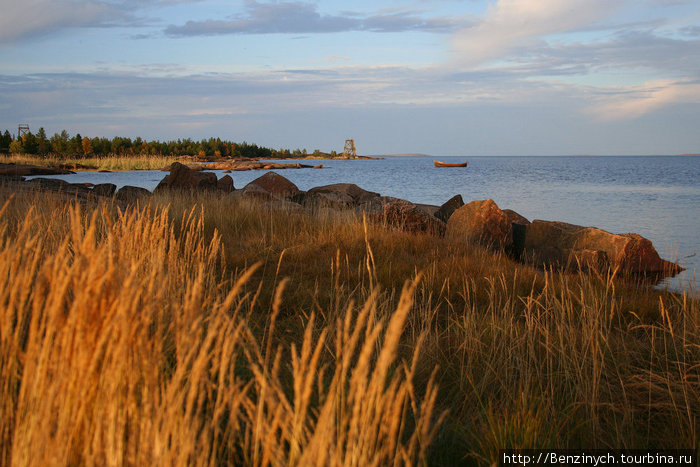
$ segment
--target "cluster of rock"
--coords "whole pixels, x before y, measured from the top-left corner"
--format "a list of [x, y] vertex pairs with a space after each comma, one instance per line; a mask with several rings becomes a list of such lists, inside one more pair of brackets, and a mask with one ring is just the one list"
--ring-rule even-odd
[[305, 168], [321, 169], [325, 167], [321, 164], [314, 166], [306, 164], [296, 163], [277, 163], [242, 160], [232, 160], [234, 161], [218, 162], [209, 163], [205, 165], [201, 164], [191, 168], [198, 170], [223, 170], [228, 172], [235, 171], [262, 170], [298, 169]]
[[476, 243], [506, 252], [515, 259], [524, 259], [539, 266], [604, 271], [611, 269], [624, 273], [660, 276], [673, 276], [684, 269], [678, 265], [662, 259], [649, 240], [637, 234], [614, 234], [595, 227], [587, 227], [554, 221], [536, 220], [531, 222], [514, 211], [500, 209], [492, 199], [471, 202], [457, 209], [447, 222], [446, 235], [454, 239]]
[[[172, 190], [187, 191], [214, 191], [227, 193], [234, 199], [255, 199], [294, 210], [326, 208], [336, 210], [354, 210], [366, 214], [369, 220], [410, 232], [423, 232], [446, 237], [453, 241], [480, 245], [506, 253], [513, 258], [545, 267], [568, 268], [604, 271], [614, 269], [627, 273], [661, 276], [672, 276], [683, 270], [680, 266], [660, 258], [650, 241], [636, 234], [613, 234], [597, 228], [540, 220], [531, 221], [511, 210], [501, 210], [492, 199], [474, 201], [465, 204], [461, 196], [456, 195], [441, 206], [423, 205], [365, 190], [354, 184], [343, 183], [321, 186], [303, 192], [294, 183], [274, 172], [268, 172], [240, 189], [236, 189], [230, 174], [218, 179], [214, 173], [195, 170], [176, 162], [171, 165], [170, 172], [156, 187], [155, 193]], [[80, 197], [99, 196], [112, 196], [125, 203], [134, 202], [152, 194], [143, 188], [126, 186], [117, 191], [114, 184], [102, 184], [89, 187], [84, 184], [70, 184], [62, 180], [38, 178], [24, 183], [48, 190], [59, 191]]]
[[52, 175], [73, 174], [74, 172], [63, 166], [51, 167], [46, 167], [24, 164], [19, 164], [10, 163], [6, 164], [0, 164], [0, 176], [9, 178], [16, 177], [42, 175]]
[[170, 176], [163, 180], [156, 190], [178, 188], [202, 188], [206, 183], [202, 180], [207, 177], [206, 187], [232, 192], [233, 197], [261, 199], [279, 204], [285, 203], [292, 208], [303, 207], [324, 207], [337, 210], [352, 209], [366, 213], [369, 219], [411, 232], [425, 232], [446, 236], [455, 241], [474, 243], [505, 252], [514, 258], [526, 260], [542, 266], [603, 270], [611, 268], [630, 273], [673, 275], [683, 270], [680, 266], [660, 258], [650, 241], [636, 234], [613, 234], [594, 227], [586, 227], [558, 222], [538, 220], [531, 222], [512, 210], [502, 210], [490, 199], [465, 203], [459, 194], [440, 206], [422, 205], [364, 190], [356, 185], [344, 183], [316, 187], [304, 192], [289, 180], [273, 172], [269, 172], [236, 191], [232, 181], [226, 177], [217, 181], [214, 175], [188, 173], [187, 168], [173, 165]]
[[106, 197], [113, 198], [126, 204], [134, 203], [153, 194], [148, 190], [140, 187], [130, 186], [124, 186], [117, 190], [117, 185], [109, 183], [100, 184], [82, 183], [69, 183], [63, 180], [50, 178], [35, 178], [25, 181], [23, 177], [9, 176], [0, 176], [0, 183], [5, 182], [21, 183], [20, 187], [27, 189], [35, 189], [52, 192], [67, 196], [80, 200], [93, 200]]

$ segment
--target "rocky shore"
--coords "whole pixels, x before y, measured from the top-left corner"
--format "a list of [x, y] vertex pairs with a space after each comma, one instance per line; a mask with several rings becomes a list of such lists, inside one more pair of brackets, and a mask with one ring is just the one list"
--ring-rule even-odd
[[[204, 163], [188, 164], [187, 167], [192, 170], [223, 170], [226, 172], [255, 170], [272, 170], [295, 169], [309, 168], [314, 169], [321, 169], [325, 168], [322, 164], [312, 165], [297, 163], [278, 163], [254, 161], [242, 160], [235, 160], [231, 161]], [[163, 171], [170, 171], [170, 167], [165, 167]]]
[[26, 176], [45, 175], [50, 175], [73, 174], [75, 172], [65, 167], [57, 166], [48, 167], [26, 164], [0, 163], [0, 177]]
[[[169, 174], [159, 183], [153, 192], [180, 191], [212, 191], [224, 193], [232, 199], [258, 199], [263, 206], [280, 207], [291, 211], [309, 209], [353, 210], [366, 215], [368, 220], [413, 233], [422, 232], [447, 238], [451, 241], [477, 244], [506, 254], [512, 258], [538, 267], [601, 271], [613, 270], [622, 275], [644, 276], [653, 279], [673, 276], [684, 269], [678, 265], [661, 258], [649, 240], [635, 233], [614, 234], [595, 227], [580, 226], [553, 221], [537, 220], [530, 221], [512, 210], [502, 209], [491, 199], [471, 201], [465, 204], [460, 194], [439, 206], [418, 204], [368, 191], [356, 185], [344, 183], [322, 186], [303, 191], [288, 179], [274, 172], [268, 172], [241, 188], [236, 188], [230, 174], [218, 179], [214, 173], [192, 168], [176, 162], [169, 167]], [[72, 184], [56, 179], [36, 178], [25, 182], [23, 175], [36, 175], [18, 170], [13, 173], [0, 172], [0, 183], [15, 183], [22, 189], [42, 189], [85, 200], [112, 197], [118, 202], [126, 205], [147, 199], [153, 193], [140, 187], [125, 186], [117, 190], [114, 184]], [[206, 168], [221, 169], [219, 165], [208, 164]], [[234, 168], [228, 170], [255, 170], [252, 168]], [[273, 164], [287, 166], [300, 164]]]

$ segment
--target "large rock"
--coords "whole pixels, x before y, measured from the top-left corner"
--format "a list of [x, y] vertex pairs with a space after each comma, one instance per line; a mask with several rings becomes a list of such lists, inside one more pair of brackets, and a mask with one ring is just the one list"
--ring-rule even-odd
[[526, 231], [526, 226], [530, 224], [529, 220], [515, 211], [508, 209], [504, 209], [503, 212], [511, 223], [513, 239], [512, 245], [505, 250], [513, 259], [521, 259], [524, 252]]
[[438, 212], [440, 207], [436, 205], [424, 204], [418, 203], [414, 203], [418, 208], [424, 211], [434, 217], [435, 217], [437, 212]]
[[607, 267], [608, 264], [624, 273], [643, 274], [649, 273], [665, 275], [674, 275], [683, 270], [680, 266], [660, 258], [651, 241], [639, 235], [631, 233], [623, 234], [614, 234], [595, 227], [586, 227], [560, 222], [536, 220], [526, 227], [525, 253], [539, 264], [570, 266], [583, 261], [587, 267]]
[[370, 219], [377, 221], [381, 221], [386, 222], [386, 224], [411, 233], [424, 232], [440, 235], [444, 235], [445, 229], [445, 223], [435, 217], [425, 209], [417, 205], [404, 200], [394, 199], [382, 205], [381, 212], [375, 212], [370, 214]]
[[46, 175], [74, 174], [75, 172], [63, 168], [38, 166], [34, 165], [8, 163], [10, 164], [0, 163], [0, 175], [21, 176]]
[[25, 180], [25, 177], [17, 175], [6, 175], [0, 174], [0, 184], [7, 183], [14, 183], [21, 182]]
[[570, 257], [571, 262], [570, 266], [578, 268], [582, 270], [595, 271], [606, 271], [610, 265], [610, 261], [606, 252], [602, 250], [580, 249], [582, 250], [571, 250]]
[[24, 182], [26, 186], [34, 187], [43, 190], [59, 192], [64, 194], [73, 195], [83, 198], [87, 197], [92, 193], [91, 189], [82, 184], [72, 184], [60, 179], [40, 178], [35, 178]]
[[332, 199], [337, 202], [352, 203], [350, 204], [359, 205], [374, 202], [380, 197], [379, 193], [372, 192], [365, 190], [354, 184], [346, 183], [340, 183], [334, 184], [311, 188], [307, 193], [312, 196], [316, 194], [325, 194], [327, 199]]
[[495, 249], [506, 249], [512, 245], [512, 228], [510, 220], [491, 198], [471, 202], [454, 211], [447, 223], [446, 236], [454, 240], [480, 244]]
[[526, 225], [530, 224], [530, 221], [526, 218], [518, 213], [510, 209], [504, 209], [503, 211], [504, 213], [511, 223]]
[[217, 189], [217, 176], [212, 172], [206, 172], [194, 170], [178, 162], [174, 162], [170, 167], [170, 172], [158, 185], [155, 190], [157, 192], [167, 190], [190, 190], [213, 189]]
[[68, 189], [72, 185], [64, 180], [51, 178], [34, 178], [27, 181], [24, 183], [28, 186], [34, 187], [46, 190], [59, 191], [63, 191]]
[[295, 199], [306, 207], [317, 208], [329, 208], [337, 210], [344, 210], [354, 205], [354, 201], [353, 198], [346, 194], [341, 192], [331, 192], [309, 191]]
[[230, 175], [226, 175], [217, 181], [217, 189], [224, 192], [228, 193], [233, 192], [235, 188], [233, 179]]
[[151, 192], [146, 189], [139, 187], [131, 186], [127, 185], [122, 187], [116, 192], [115, 197], [118, 200], [130, 204], [135, 203], [144, 199], [150, 196]]
[[99, 196], [110, 197], [114, 195], [116, 191], [116, 185], [111, 183], [104, 183], [102, 184], [98, 184], [94, 186], [92, 190], [94, 194]]
[[449, 219], [454, 212], [456, 210], [460, 208], [465, 204], [461, 195], [457, 194], [450, 199], [441, 206], [440, 207], [435, 214], [436, 217], [444, 222], [448, 222]]
[[291, 198], [302, 193], [294, 183], [282, 176], [273, 172], [269, 172], [252, 181], [243, 188], [243, 194], [247, 194], [267, 196], [272, 198], [285, 199]]

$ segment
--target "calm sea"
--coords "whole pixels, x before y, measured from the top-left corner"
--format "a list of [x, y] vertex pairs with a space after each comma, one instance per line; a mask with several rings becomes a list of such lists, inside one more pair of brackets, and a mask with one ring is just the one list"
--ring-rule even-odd
[[[435, 168], [430, 157], [416, 157], [390, 157], [378, 160], [323, 160], [325, 170], [283, 170], [279, 172], [304, 190], [326, 184], [348, 182], [369, 190], [419, 203], [440, 205], [455, 194], [461, 194], [466, 202], [479, 199], [492, 198], [503, 209], [510, 208], [530, 219], [555, 220], [601, 228], [614, 233], [634, 232], [650, 239], [663, 257], [680, 263], [687, 271], [659, 285], [677, 290], [692, 288], [696, 294], [700, 289], [700, 279], [695, 274], [700, 265], [700, 156], [649, 156], [493, 157], [440, 157], [445, 162], [469, 161], [468, 168]], [[114, 183], [119, 186], [134, 185], [152, 190], [166, 174], [158, 171], [105, 173], [87, 172], [57, 177], [72, 182]], [[264, 174], [260, 171], [232, 172], [236, 189]], [[219, 178], [225, 174], [216, 171]]]

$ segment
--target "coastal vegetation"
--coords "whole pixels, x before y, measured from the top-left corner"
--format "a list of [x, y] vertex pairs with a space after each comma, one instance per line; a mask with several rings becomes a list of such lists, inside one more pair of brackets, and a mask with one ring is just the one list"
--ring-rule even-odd
[[72, 136], [65, 130], [48, 137], [43, 127], [37, 133], [27, 132], [21, 135], [14, 136], [7, 130], [0, 132], [0, 154], [19, 154], [27, 156], [35, 156], [40, 159], [49, 157], [61, 160], [95, 158], [103, 159], [136, 157], [140, 158], [161, 157], [171, 158], [192, 157], [207, 159], [234, 158], [254, 158], [258, 159], [311, 157], [320, 158], [338, 157], [335, 151], [328, 153], [316, 149], [310, 153], [305, 149], [274, 149], [247, 142], [238, 143], [217, 138], [204, 139], [197, 141], [188, 138], [171, 141], [148, 141], [141, 138], [117, 137], [112, 138], [83, 136], [79, 133]]
[[161, 170], [176, 161], [187, 162], [192, 158], [169, 156], [120, 156], [112, 155], [108, 156], [78, 157], [58, 157], [54, 155], [48, 155], [41, 157], [36, 155], [18, 154], [0, 155], [0, 164], [28, 165], [35, 166], [58, 167], [75, 170]]
[[368, 220], [354, 211], [307, 210], [214, 192], [159, 191], [141, 205], [125, 206], [112, 201], [69, 200], [52, 192], [32, 191], [16, 195], [11, 187], [0, 187], [0, 324], [0, 465], [426, 465], [494, 464], [502, 447], [617, 448], [693, 448], [700, 439], [700, 303], [690, 295], [659, 291], [620, 278], [614, 271], [571, 273], [537, 269], [490, 250], [425, 233], [410, 233]]

